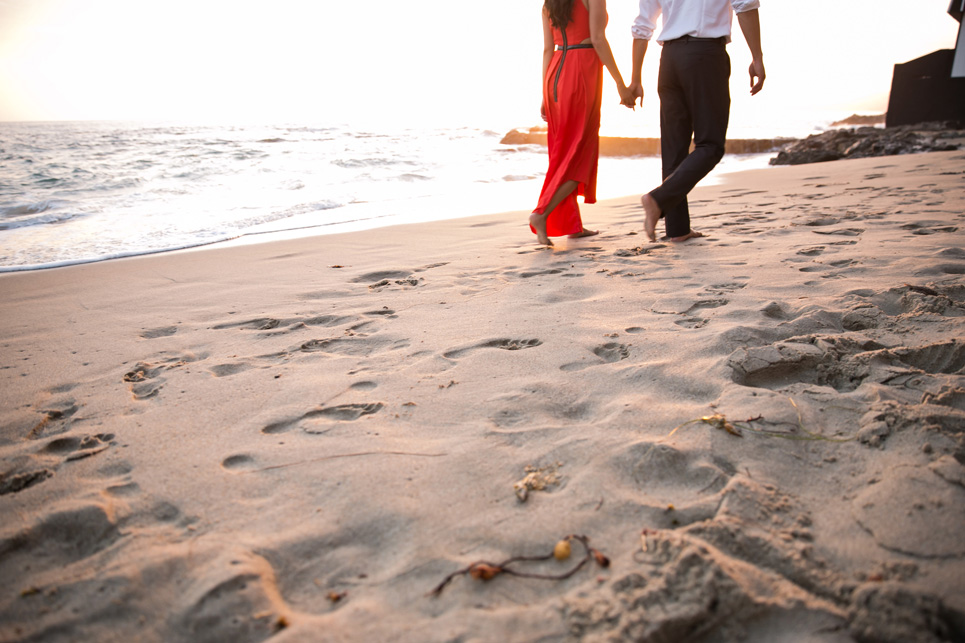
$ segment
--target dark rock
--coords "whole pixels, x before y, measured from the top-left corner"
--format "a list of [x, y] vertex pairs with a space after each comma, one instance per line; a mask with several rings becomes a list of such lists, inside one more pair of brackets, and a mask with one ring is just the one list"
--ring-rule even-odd
[[854, 126], [860, 126], [884, 124], [886, 119], [886, 114], [866, 115], [852, 114], [852, 115], [844, 119], [831, 123], [832, 128], [833, 127], [849, 125]]
[[770, 160], [770, 165], [795, 165], [851, 158], [863, 158], [933, 151], [950, 151], [959, 149], [959, 145], [950, 139], [965, 136], [965, 132], [954, 130], [944, 123], [925, 123], [916, 125], [890, 128], [864, 127], [832, 130], [797, 141], [787, 146], [775, 157]]

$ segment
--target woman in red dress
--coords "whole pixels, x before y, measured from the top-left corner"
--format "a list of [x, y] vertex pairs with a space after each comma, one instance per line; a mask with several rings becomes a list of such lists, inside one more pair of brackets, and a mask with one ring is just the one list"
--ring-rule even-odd
[[549, 166], [537, 207], [528, 219], [540, 245], [553, 245], [550, 236], [582, 237], [598, 234], [583, 227], [576, 196], [583, 196], [585, 203], [596, 203], [596, 182], [599, 147], [600, 112], [603, 80], [602, 67], [606, 67], [615, 82], [623, 104], [632, 104], [632, 97], [620, 73], [605, 35], [608, 17], [605, 0], [545, 0], [542, 15], [544, 37], [542, 114], [548, 125]]

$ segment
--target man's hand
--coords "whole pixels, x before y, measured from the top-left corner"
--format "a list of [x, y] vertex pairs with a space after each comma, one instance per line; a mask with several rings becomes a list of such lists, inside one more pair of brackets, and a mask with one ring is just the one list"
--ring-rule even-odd
[[766, 76], [763, 61], [759, 59], [754, 59], [749, 67], [750, 85], [750, 94], [755, 95], [761, 90]]
[[642, 107], [642, 102], [644, 93], [641, 83], [633, 82], [628, 86], [629, 102], [623, 100], [622, 104], [630, 108], [634, 108], [638, 102]]

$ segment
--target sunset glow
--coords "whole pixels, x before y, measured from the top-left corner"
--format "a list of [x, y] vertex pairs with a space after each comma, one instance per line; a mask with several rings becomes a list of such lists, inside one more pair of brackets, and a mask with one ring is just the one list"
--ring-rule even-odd
[[[245, 121], [369, 121], [385, 125], [472, 124], [490, 127], [528, 125], [538, 122], [541, 35], [538, 0], [495, 0], [482, 10], [470, 4], [433, 0], [413, 6], [388, 0], [361, 3], [247, 2], [175, 0], [159, 3], [122, 0], [7, 0], [0, 2], [0, 120], [143, 119]], [[894, 64], [954, 45], [959, 24], [946, 14], [947, 0], [921, 0], [912, 16], [898, 0], [818, 0], [805, 5], [775, 0], [762, 3], [761, 16], [768, 77], [766, 91], [751, 101], [741, 90], [748, 57], [735, 24], [735, 43], [731, 45], [735, 126], [756, 121], [765, 113], [884, 112]], [[642, 114], [619, 109], [612, 87], [606, 87], [604, 129], [622, 130], [656, 116], [656, 55], [651, 55], [645, 70], [647, 100]], [[619, 63], [629, 71], [630, 25], [637, 9], [634, 0], [610, 1], [608, 36]]]

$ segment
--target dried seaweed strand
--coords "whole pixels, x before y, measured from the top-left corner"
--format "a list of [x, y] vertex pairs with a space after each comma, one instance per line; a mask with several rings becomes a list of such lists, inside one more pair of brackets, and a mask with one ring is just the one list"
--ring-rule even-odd
[[564, 580], [574, 575], [593, 557], [601, 567], [609, 567], [609, 559], [597, 550], [590, 546], [588, 537], [580, 535], [568, 535], [563, 540], [574, 540], [579, 542], [584, 546], [585, 552], [584, 557], [570, 570], [561, 574], [542, 574], [520, 571], [508, 566], [517, 563], [540, 562], [554, 558], [554, 552], [541, 556], [516, 556], [498, 564], [485, 561], [477, 561], [464, 568], [450, 574], [435, 588], [428, 594], [432, 596], [438, 596], [448, 584], [458, 576], [468, 575], [479, 580], [489, 580], [500, 574], [512, 575], [517, 577], [544, 580]]
[[744, 421], [730, 421], [721, 413], [703, 417], [688, 421], [674, 428], [663, 440], [667, 440], [680, 429], [695, 424], [706, 424], [735, 436], [742, 437], [742, 432], [747, 431], [758, 435], [796, 441], [822, 441], [838, 443], [847, 442], [855, 440], [856, 436], [841, 438], [832, 438], [812, 432], [805, 428], [800, 409], [792, 398], [788, 398], [789, 402], [796, 409], [798, 420], [797, 428], [805, 435], [797, 435], [785, 432], [752, 427], [751, 423], [764, 420], [763, 416], [754, 417]]

